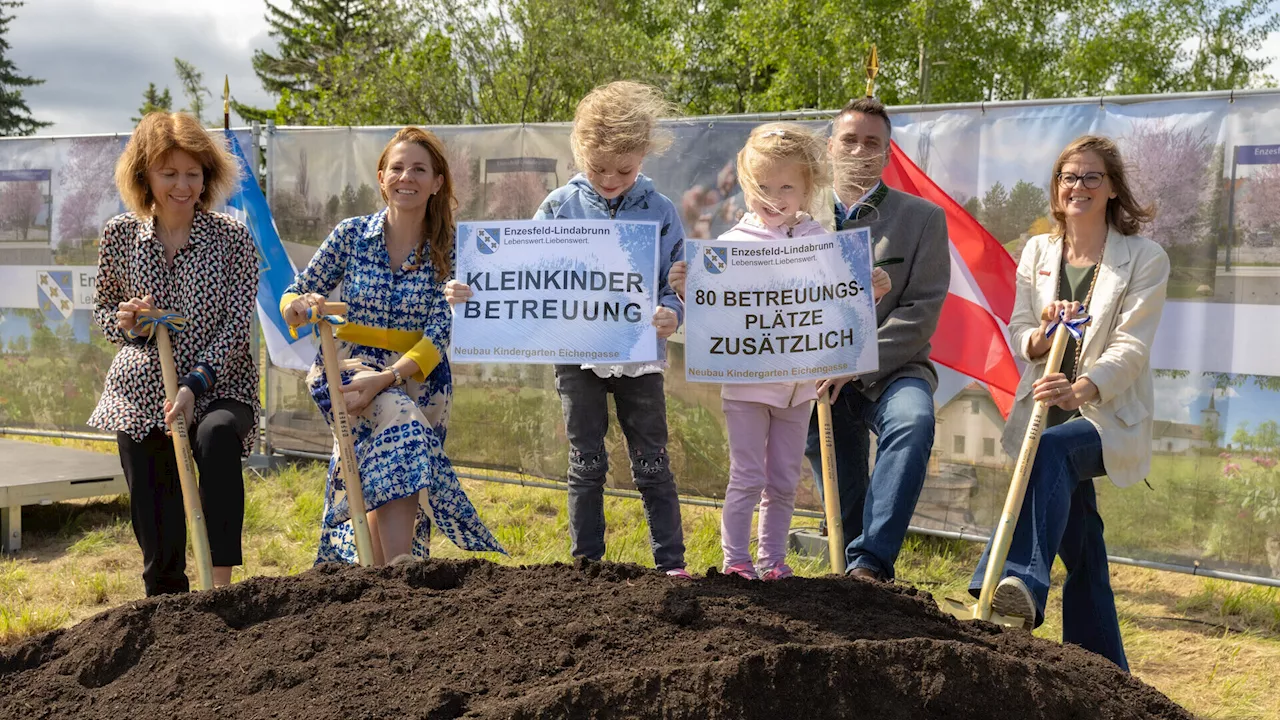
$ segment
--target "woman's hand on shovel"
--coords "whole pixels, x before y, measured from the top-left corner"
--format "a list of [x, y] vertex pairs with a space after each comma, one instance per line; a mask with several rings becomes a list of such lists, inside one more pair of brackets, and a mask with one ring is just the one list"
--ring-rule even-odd
[[142, 298], [134, 297], [127, 301], [119, 303], [116, 315], [118, 329], [129, 333], [135, 329], [139, 312], [153, 310], [154, 298], [149, 294]]
[[185, 386], [180, 386], [174, 401], [166, 400], [164, 404], [164, 421], [167, 426], [171, 426], [180, 416], [184, 419], [186, 427], [190, 428], [193, 416], [195, 398], [191, 390]]
[[1033, 384], [1033, 396], [1036, 401], [1055, 406], [1067, 411], [1073, 411], [1098, 397], [1098, 389], [1090, 379], [1085, 377], [1072, 382], [1062, 373], [1056, 373], [1036, 379]]

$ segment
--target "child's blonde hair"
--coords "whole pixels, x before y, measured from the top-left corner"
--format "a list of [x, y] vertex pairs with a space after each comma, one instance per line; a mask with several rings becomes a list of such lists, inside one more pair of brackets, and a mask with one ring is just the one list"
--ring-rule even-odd
[[575, 163], [579, 170], [585, 170], [588, 157], [637, 153], [644, 155], [663, 152], [672, 142], [671, 133], [658, 127], [660, 117], [674, 114], [674, 107], [667, 102], [659, 90], [649, 85], [628, 81], [616, 81], [595, 88], [580, 101], [576, 109], [570, 140]]
[[770, 167], [781, 162], [794, 162], [799, 164], [807, 185], [804, 211], [815, 216], [826, 195], [825, 190], [831, 185], [833, 176], [825, 140], [798, 124], [778, 122], [761, 125], [753, 130], [737, 156], [738, 180], [748, 201], [765, 200], [758, 180]]

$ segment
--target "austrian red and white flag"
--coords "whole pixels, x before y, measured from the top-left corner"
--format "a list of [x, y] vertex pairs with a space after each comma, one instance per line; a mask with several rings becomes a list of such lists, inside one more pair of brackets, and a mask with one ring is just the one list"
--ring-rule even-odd
[[1020, 378], [1020, 373], [1011, 351], [1007, 331], [1016, 291], [1016, 263], [1007, 251], [977, 220], [932, 181], [895, 143], [891, 143], [892, 150], [890, 162], [883, 175], [884, 182], [890, 187], [928, 200], [944, 209], [949, 234], [951, 271], [949, 292], [942, 310], [938, 327], [932, 339], [931, 360], [986, 384], [1002, 414], [1008, 416]]

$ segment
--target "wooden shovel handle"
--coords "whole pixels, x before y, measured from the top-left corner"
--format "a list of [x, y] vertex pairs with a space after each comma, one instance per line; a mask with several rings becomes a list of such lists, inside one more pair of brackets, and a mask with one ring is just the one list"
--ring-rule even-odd
[[[191, 534], [200, 590], [208, 590], [213, 588], [213, 578], [210, 545], [199, 493], [198, 477], [185, 419], [180, 416], [169, 426], [178, 462], [179, 478], [188, 527]], [[178, 391], [177, 376], [172, 345], [168, 327], [158, 324], [154, 328], [167, 400], [174, 403]], [[143, 311], [149, 316], [158, 317], [168, 312], [163, 310]]]
[[[327, 321], [321, 320], [316, 327], [320, 337], [324, 369], [329, 391], [334, 429], [337, 436], [339, 453], [337, 470], [341, 475], [345, 483], [358, 560], [361, 565], [370, 566], [374, 564], [375, 556], [367, 516], [358, 464], [355, 452], [353, 435], [342, 389], [342, 380], [332, 326]], [[327, 303], [324, 309], [330, 309]]]
[[842, 522], [842, 515], [835, 455], [830, 392], [825, 390], [817, 401], [819, 432], [821, 440], [822, 486], [828, 538], [830, 567], [833, 573], [843, 574], [846, 568], [844, 536]]
[[[976, 610], [977, 619], [990, 620], [994, 591], [1001, 578], [1028, 485], [1030, 474], [1047, 417], [1049, 406], [1041, 401], [1036, 401], [1015, 466], [1002, 514], [995, 531]], [[1068, 328], [1059, 326], [1047, 357], [1043, 377], [1059, 372], [1066, 348], [1069, 335]]]

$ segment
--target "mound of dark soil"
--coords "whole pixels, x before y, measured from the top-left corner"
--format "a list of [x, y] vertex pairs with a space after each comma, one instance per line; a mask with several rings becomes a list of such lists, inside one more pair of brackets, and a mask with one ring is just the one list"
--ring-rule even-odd
[[430, 562], [375, 569], [322, 566], [297, 577], [256, 579], [218, 591], [140, 601], [0, 651], [0, 718], [169, 720], [236, 719], [492, 718], [893, 719], [958, 718], [1019, 719], [1191, 718], [1162, 694], [1091, 654], [985, 624], [959, 622], [937, 611], [927, 593], [834, 577], [755, 584], [716, 574], [688, 583], [627, 565], [505, 567], [473, 560]]

